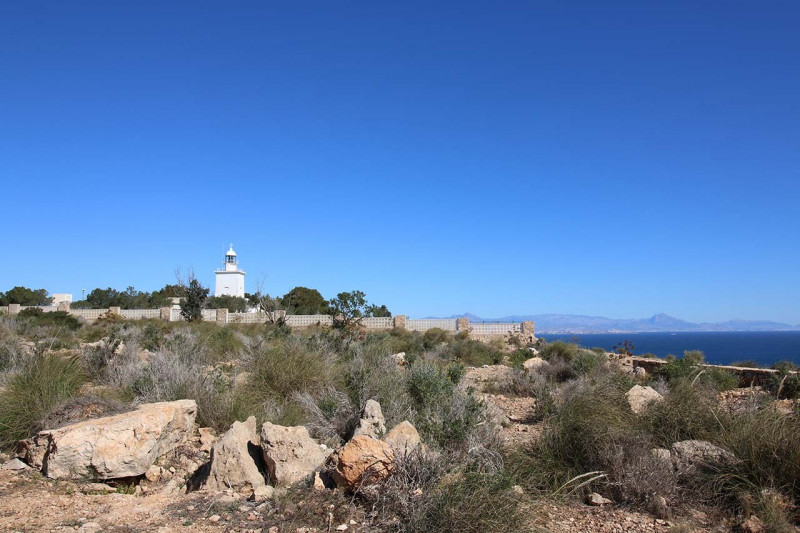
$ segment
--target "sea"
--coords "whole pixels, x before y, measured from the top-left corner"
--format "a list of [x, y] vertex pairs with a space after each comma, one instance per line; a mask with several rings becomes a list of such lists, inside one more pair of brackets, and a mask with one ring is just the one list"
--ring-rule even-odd
[[779, 332], [687, 332], [572, 334], [559, 334], [537, 333], [537, 337], [552, 341], [572, 342], [588, 348], [601, 347], [609, 351], [626, 340], [634, 346], [633, 351], [636, 356], [650, 353], [663, 357], [669, 354], [680, 356], [687, 350], [699, 350], [704, 351], [706, 362], [713, 364], [729, 364], [740, 361], [754, 361], [767, 368], [778, 361], [790, 361], [800, 366], [800, 331], [783, 331]]

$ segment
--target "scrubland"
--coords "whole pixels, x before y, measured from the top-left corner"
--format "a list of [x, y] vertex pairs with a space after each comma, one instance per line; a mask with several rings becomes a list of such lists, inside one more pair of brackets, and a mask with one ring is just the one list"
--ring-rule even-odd
[[[800, 416], [795, 399], [800, 390], [796, 375], [784, 373], [762, 386], [736, 390], [737, 378], [721, 371], [698, 368], [701, 357], [693, 351], [671, 361], [654, 375], [631, 374], [622, 357], [563, 343], [523, 345], [516, 337], [484, 342], [438, 330], [416, 333], [403, 330], [370, 333], [318, 328], [292, 331], [281, 325], [229, 325], [126, 321], [112, 315], [89, 325], [54, 314], [0, 318], [0, 447], [12, 454], [15, 444], [43, 429], [130, 409], [137, 404], [189, 398], [198, 402], [197, 425], [223, 432], [235, 421], [251, 417], [285, 426], [304, 425], [315, 439], [336, 449], [351, 437], [367, 399], [379, 401], [388, 427], [408, 419], [418, 430], [428, 451], [401, 458], [393, 475], [372, 490], [343, 495], [336, 491], [320, 494], [299, 486], [277, 498], [276, 506], [304, 500], [303, 511], [275, 513], [279, 531], [300, 527], [330, 529], [327, 513], [315, 513], [312, 507], [343, 506], [358, 515], [361, 531], [446, 532], [548, 531], [564, 510], [579, 506], [593, 493], [604, 496], [613, 508], [651, 518], [654, 525], [649, 531], [729, 530], [750, 525], [754, 516], [765, 532], [795, 532], [800, 521]], [[727, 451], [734, 459], [707, 461], [685, 472], [654, 450], [669, 450], [676, 442], [700, 440]], [[491, 404], [494, 398], [529, 399], [523, 423], [537, 429], [524, 443], [503, 437], [510, 421]], [[636, 384], [654, 388], [663, 398], [635, 414], [626, 395]], [[503, 367], [497, 378], [476, 389], [465, 376], [487, 365]], [[535, 367], [526, 363], [535, 355], [544, 361]], [[392, 354], [405, 353], [400, 365]]]

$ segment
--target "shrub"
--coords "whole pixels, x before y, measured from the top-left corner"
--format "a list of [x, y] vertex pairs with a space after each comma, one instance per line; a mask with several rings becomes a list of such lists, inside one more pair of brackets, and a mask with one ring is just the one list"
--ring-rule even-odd
[[354, 406], [358, 411], [370, 398], [380, 402], [387, 425], [391, 426], [410, 418], [413, 410], [412, 402], [407, 389], [407, 378], [406, 371], [398, 366], [389, 355], [391, 351], [384, 342], [371, 345], [359, 344], [351, 345], [337, 366], [338, 380], [342, 381]]
[[737, 361], [730, 364], [730, 366], [746, 368], [761, 368], [761, 364], [754, 360], [745, 360], [741, 361]]
[[359, 420], [359, 410], [353, 404], [347, 394], [329, 386], [318, 392], [316, 397], [307, 391], [295, 393], [294, 399], [304, 412], [305, 425], [312, 437], [329, 442], [334, 446], [339, 446], [352, 434]]
[[472, 437], [473, 430], [481, 423], [486, 423], [487, 417], [484, 404], [474, 396], [471, 391], [464, 392], [456, 389], [455, 377], [460, 379], [461, 371], [454, 372], [451, 367], [443, 369], [436, 365], [425, 361], [419, 361], [412, 366], [407, 379], [407, 389], [414, 406], [413, 423], [426, 441], [435, 443], [443, 449], [454, 451], [460, 450]]
[[534, 353], [530, 350], [525, 348], [521, 348], [513, 351], [509, 356], [509, 361], [513, 367], [520, 368], [522, 367], [522, 363], [531, 358], [534, 357]]
[[44, 312], [38, 308], [31, 307], [23, 310], [17, 315], [19, 318], [29, 320], [38, 326], [50, 326], [58, 328], [63, 328], [70, 331], [76, 331], [81, 327], [81, 323], [78, 318], [66, 312], [62, 311]]
[[550, 359], [549, 365], [540, 367], [538, 371], [550, 381], [559, 383], [567, 381], [578, 377], [578, 374], [573, 366], [567, 361], [558, 357]]
[[594, 371], [607, 362], [607, 358], [604, 353], [600, 354], [587, 350], [579, 350], [579, 351], [572, 361], [572, 366], [578, 375], [586, 375]]
[[570, 383], [563, 390], [563, 401], [545, 421], [545, 428], [541, 439], [509, 458], [516, 476], [533, 491], [561, 494], [579, 490], [585, 485], [602, 484], [603, 490], [621, 502], [646, 502], [655, 493], [667, 495], [674, 491], [676, 482], [670, 468], [659, 464], [649, 453], [653, 443], [649, 434], [641, 430], [636, 416], [631, 411], [625, 399], [624, 392], [613, 379], [605, 374], [596, 379], [583, 378]]
[[440, 328], [432, 328], [425, 331], [422, 336], [422, 341], [423, 347], [427, 350], [433, 349], [443, 343], [449, 343], [454, 340], [452, 335], [447, 331]]
[[498, 364], [503, 360], [504, 353], [495, 347], [480, 341], [472, 339], [464, 339], [456, 341], [449, 345], [449, 351], [444, 353], [449, 353], [452, 358], [471, 366], [481, 366], [485, 364]]
[[565, 343], [561, 341], [547, 344], [540, 352], [540, 357], [548, 361], [552, 361], [558, 359], [571, 363], [574, 358], [578, 353], [579, 349], [578, 345]]
[[419, 407], [424, 408], [429, 405], [434, 404], [448, 398], [453, 394], [454, 388], [454, 384], [444, 372], [434, 364], [423, 361], [413, 364], [408, 376], [408, 392]]
[[49, 353], [36, 356], [28, 360], [20, 372], [9, 379], [5, 388], [0, 393], [0, 446], [7, 448], [14, 445], [18, 441], [28, 437], [40, 430], [43, 417], [59, 402], [77, 395], [79, 388], [86, 382], [86, 377], [79, 361], [74, 358], [67, 358]]
[[674, 442], [693, 439], [706, 440], [712, 439], [720, 430], [726, 414], [720, 409], [716, 389], [706, 384], [693, 382], [688, 378], [682, 378], [671, 382], [670, 388], [663, 401], [651, 404], [642, 417], [646, 427], [660, 446], [668, 447]]
[[334, 354], [325, 350], [317, 351], [297, 337], [291, 337], [283, 341], [278, 341], [252, 349], [248, 355], [248, 370], [250, 374], [244, 389], [256, 399], [262, 401], [271, 398], [291, 398], [294, 393], [310, 390], [321, 390], [333, 381], [334, 371], [333, 364]]
[[696, 350], [692, 350], [690, 351], [684, 351], [683, 359], [693, 365], [698, 365], [704, 363], [705, 359], [704, 351]]
[[772, 366], [779, 372], [770, 375], [765, 378], [763, 386], [766, 391], [773, 395], [778, 399], [795, 399], [800, 397], [800, 373], [797, 373], [797, 368], [793, 363], [787, 362], [779, 362]]
[[419, 507], [418, 511], [407, 523], [407, 531], [418, 533], [428, 532], [445, 533], [497, 533], [524, 530], [524, 518], [519, 507], [519, 497], [514, 494], [510, 477], [501, 473], [488, 473], [468, 472], [435, 489]]
[[659, 366], [653, 373], [654, 377], [662, 379], [670, 383], [685, 379], [691, 379], [698, 383], [712, 386], [719, 391], [732, 389], [738, 386], [739, 380], [736, 375], [721, 369], [710, 367], [698, 367], [703, 359], [703, 353], [699, 351], [691, 352], [687, 351], [681, 359], [672, 358], [664, 365]]
[[[753, 502], [765, 521], [779, 522], [785, 518], [785, 513], [780, 511], [778, 502], [785, 499], [789, 504], [800, 501], [800, 463], [796, 460], [800, 455], [800, 420], [795, 416], [787, 416], [772, 409], [747, 411], [725, 421], [725, 431], [720, 431], [715, 442], [733, 453], [739, 461], [714, 465], [706, 471], [708, 485], [702, 493], [716, 495], [716, 503], [723, 503], [740, 509], [749, 507], [748, 499]], [[784, 495], [778, 498], [778, 492]]]

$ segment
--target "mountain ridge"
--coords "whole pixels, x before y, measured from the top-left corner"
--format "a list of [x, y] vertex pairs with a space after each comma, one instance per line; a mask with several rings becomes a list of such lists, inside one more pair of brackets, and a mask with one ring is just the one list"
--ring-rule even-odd
[[465, 313], [444, 318], [468, 318], [471, 322], [480, 323], [534, 321], [538, 333], [610, 333], [661, 332], [686, 332], [783, 331], [799, 331], [800, 326], [771, 321], [734, 319], [720, 322], [706, 322], [696, 323], [677, 318], [664, 313], [658, 313], [648, 318], [634, 319], [615, 319], [604, 317], [584, 315], [560, 314], [513, 315], [496, 318], [483, 318], [471, 313]]

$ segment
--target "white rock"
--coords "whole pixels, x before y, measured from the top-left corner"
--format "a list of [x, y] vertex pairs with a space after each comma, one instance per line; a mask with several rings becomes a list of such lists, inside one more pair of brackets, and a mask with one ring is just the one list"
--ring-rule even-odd
[[74, 479], [89, 478], [102, 480], [143, 475], [156, 459], [182, 445], [192, 433], [197, 410], [194, 399], [141, 405], [137, 410], [111, 416], [88, 420], [56, 429], [43, 431], [33, 438], [23, 442], [26, 455], [33, 457], [42, 456], [42, 472], [48, 477], [56, 479]]
[[539, 357], [535, 357], [525, 360], [522, 365], [526, 370], [531, 371], [535, 371], [543, 367], [549, 366], [549, 363], [543, 359]]
[[3, 470], [20, 471], [30, 469], [30, 467], [19, 459], [15, 458], [3, 464], [2, 468]]
[[370, 399], [366, 403], [362, 412], [359, 424], [354, 432], [353, 437], [361, 435], [365, 435], [379, 440], [386, 433], [385, 420], [380, 405], [377, 401]]
[[643, 387], [635, 384], [626, 394], [626, 397], [633, 412], [637, 414], [642, 412], [652, 403], [664, 400], [663, 399], [662, 395], [649, 386]]
[[239, 491], [244, 491], [252, 493], [258, 490], [260, 494], [265, 491], [266, 484], [264, 476], [258, 467], [251, 453], [261, 453], [259, 448], [260, 442], [256, 427], [256, 419], [252, 415], [244, 422], [234, 422], [229, 430], [220, 437], [213, 447], [211, 465], [208, 477], [205, 484], [206, 488], [213, 491], [223, 491], [229, 488]]
[[303, 426], [287, 427], [275, 425], [268, 422], [262, 426], [261, 435], [261, 444], [264, 458], [270, 478], [276, 486], [287, 486], [307, 478], [323, 464], [329, 453], [320, 448], [319, 444], [309, 436], [307, 429]]

